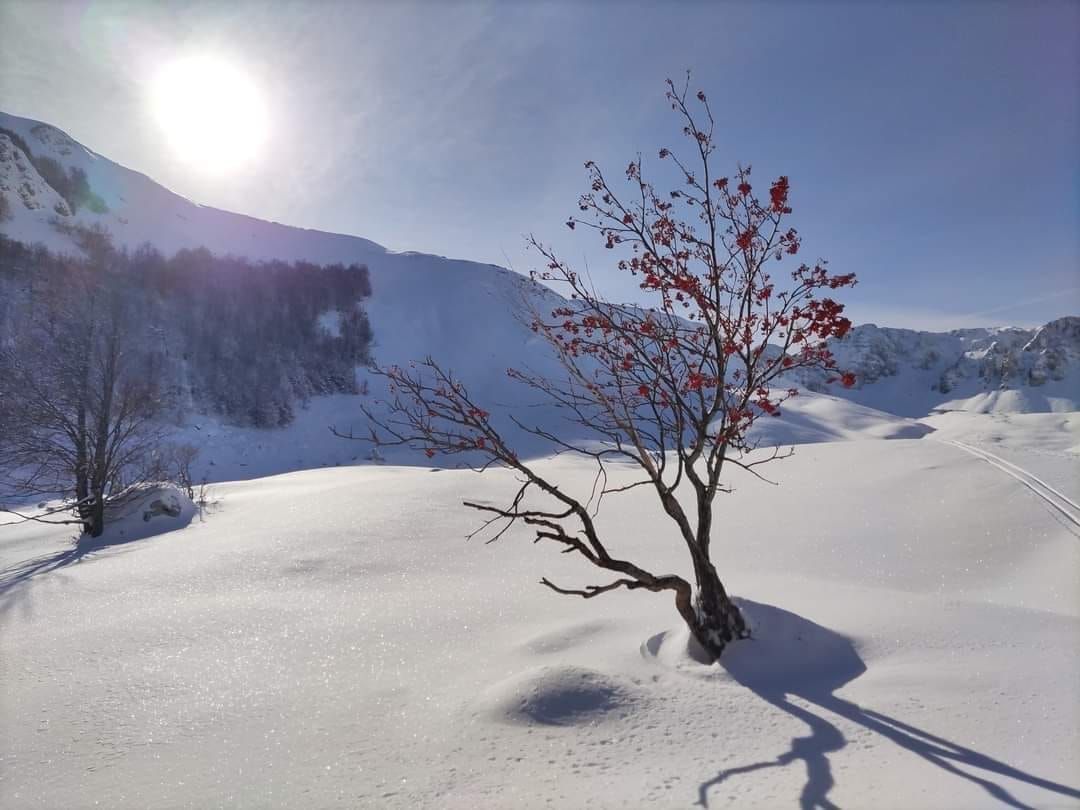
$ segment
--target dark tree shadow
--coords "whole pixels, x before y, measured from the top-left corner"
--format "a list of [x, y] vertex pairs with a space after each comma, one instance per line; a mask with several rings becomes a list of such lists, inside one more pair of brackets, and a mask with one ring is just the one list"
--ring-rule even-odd
[[0, 617], [10, 611], [34, 579], [81, 562], [85, 559], [110, 548], [136, 542], [142, 537], [90, 538], [86, 534], [73, 539], [70, 547], [47, 555], [43, 555], [20, 562], [0, 570]]
[[[877, 734], [951, 774], [980, 786], [990, 797], [1012, 808], [1031, 808], [998, 783], [997, 778], [1013, 779], [1071, 799], [1080, 799], [1080, 789], [1047, 780], [879, 712], [867, 709], [833, 694], [867, 670], [850, 639], [792, 613], [774, 607], [742, 600], [742, 606], [754, 621], [757, 638], [732, 645], [719, 662], [735, 679], [772, 705], [807, 724], [810, 736], [793, 738], [789, 748], [775, 758], [723, 770], [699, 786], [698, 805], [708, 807], [708, 790], [742, 774], [803, 762], [807, 778], [798, 800], [802, 810], [836, 810], [837, 806], [827, 797], [835, 783], [828, 755], [842, 749], [848, 743], [840, 730], [827, 719], [827, 711]], [[825, 711], [816, 713], [793, 702], [792, 697]]]
[[118, 526], [109, 527], [101, 537], [94, 538], [84, 534], [74, 536], [69, 547], [50, 554], [40, 556], [14, 564], [0, 570], [0, 618], [12, 610], [20, 597], [24, 595], [34, 579], [84, 561], [106, 551], [133, 544], [187, 526], [191, 521], [194, 513], [187, 509], [180, 516], [122, 523]]

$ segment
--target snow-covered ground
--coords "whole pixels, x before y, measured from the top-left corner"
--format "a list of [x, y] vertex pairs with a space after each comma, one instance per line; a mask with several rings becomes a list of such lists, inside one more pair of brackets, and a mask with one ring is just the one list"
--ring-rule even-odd
[[[371, 463], [372, 450], [368, 443], [345, 441], [331, 433], [329, 427], [367, 437], [369, 428], [360, 408], [361, 402], [372, 405], [373, 396], [361, 400], [351, 394], [315, 397], [290, 426], [273, 430], [232, 426], [212, 417], [192, 415], [183, 426], [173, 429], [172, 440], [200, 448], [194, 467], [196, 480], [215, 482], [247, 479], [312, 468], [364, 465]], [[864, 407], [836, 397], [805, 391], [785, 404], [782, 418], [758, 420], [752, 437], [762, 445], [795, 445], [814, 442], [862, 439], [917, 438], [933, 431], [927, 424]], [[565, 435], [569, 424], [562, 413], [552, 408], [534, 407], [524, 411], [529, 417]], [[379, 454], [386, 461], [409, 465], [430, 462], [417, 452], [384, 447]], [[523, 436], [515, 446], [522, 457], [544, 456], [555, 449], [549, 444]], [[529, 398], [530, 392], [518, 385], [505, 387], [497, 401], [503, 404], [512, 397]], [[461, 459], [449, 458], [452, 465]]]
[[[494, 546], [462, 540], [476, 516], [459, 506], [463, 497], [498, 500], [513, 492], [508, 474], [382, 466], [313, 470], [213, 487], [218, 506], [185, 528], [77, 556], [62, 527], [25, 526], [0, 530], [0, 663], [3, 668], [0, 804], [7, 808], [148, 807], [692, 807], [1079, 807], [1080, 792], [1080, 530], [1015, 477], [941, 438], [976, 446], [980, 431], [1015, 463], [1045, 447], [1075, 457], [1076, 421], [1055, 427], [1041, 414], [977, 427], [945, 414], [926, 438], [808, 444], [768, 469], [779, 487], [734, 474], [716, 538], [716, 556], [728, 586], [744, 599], [758, 638], [732, 646], [720, 666], [704, 666], [689, 657], [670, 598], [642, 593], [614, 593], [589, 601], [555, 595], [536, 583], [542, 574], [564, 583], [597, 582], [582, 564], [513, 532]], [[600, 523], [617, 551], [667, 571], [686, 568], [676, 539], [645, 493], [637, 490], [607, 502]], [[563, 458], [544, 462], [574, 489], [591, 484], [589, 467]], [[1063, 493], [1076, 482], [1065, 466], [1038, 474]]]
[[934, 430], [933, 438], [942, 441], [957, 441], [1010, 462], [1050, 482], [1072, 500], [1080, 503], [1080, 412], [1069, 413], [991, 414], [952, 412], [932, 415], [918, 421]]

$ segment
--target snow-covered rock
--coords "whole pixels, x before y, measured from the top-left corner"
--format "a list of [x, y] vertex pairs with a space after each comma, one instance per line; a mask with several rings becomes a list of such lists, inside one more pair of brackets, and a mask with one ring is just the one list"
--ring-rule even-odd
[[0, 132], [0, 194], [5, 197], [11, 222], [33, 218], [70, 217], [71, 212], [67, 202], [42, 178], [27, 156], [7, 134]]
[[171, 483], [148, 483], [130, 487], [105, 507], [105, 532], [96, 542], [112, 544], [140, 539], [181, 528], [189, 524], [198, 512], [198, 508], [184, 491]]

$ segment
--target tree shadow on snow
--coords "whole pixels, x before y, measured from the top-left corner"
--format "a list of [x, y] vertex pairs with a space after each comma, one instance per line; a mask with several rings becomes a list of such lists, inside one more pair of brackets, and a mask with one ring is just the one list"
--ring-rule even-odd
[[850, 639], [792, 613], [770, 606], [742, 600], [742, 605], [755, 626], [755, 639], [730, 646], [720, 663], [736, 680], [775, 707], [806, 723], [810, 735], [791, 739], [790, 748], [773, 759], [725, 769], [699, 786], [698, 804], [707, 808], [709, 790], [743, 774], [802, 762], [806, 770], [806, 781], [798, 800], [802, 810], [836, 810], [837, 806], [827, 797], [835, 783], [828, 755], [842, 749], [848, 742], [840, 730], [827, 718], [829, 712], [877, 734], [942, 769], [980, 786], [990, 797], [1012, 808], [1031, 808], [994, 780], [999, 777], [1016, 780], [1073, 799], [1080, 799], [1080, 790], [1032, 775], [986, 755], [879, 712], [865, 708], [833, 694], [867, 670]]
[[121, 538], [115, 541], [100, 542], [96, 539], [83, 535], [75, 539], [70, 547], [51, 554], [39, 556], [12, 565], [0, 570], [0, 616], [4, 615], [14, 607], [19, 597], [35, 578], [67, 567], [80, 562], [86, 557], [115, 545], [122, 545], [133, 542], [134, 538]]
[[16, 563], [0, 570], [0, 618], [10, 612], [35, 578], [63, 569], [108, 550], [130, 545], [187, 526], [192, 520], [193, 510], [185, 508], [177, 516], [162, 516], [152, 519], [119, 521], [117, 525], [108, 527], [101, 537], [95, 538], [85, 534], [74, 536], [72, 546], [56, 552]]

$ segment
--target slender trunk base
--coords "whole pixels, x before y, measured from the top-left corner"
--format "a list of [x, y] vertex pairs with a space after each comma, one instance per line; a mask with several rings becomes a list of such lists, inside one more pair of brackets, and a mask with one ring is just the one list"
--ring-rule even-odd
[[79, 517], [82, 522], [84, 534], [94, 538], [99, 537], [104, 531], [104, 499], [99, 497], [87, 503], [81, 504], [78, 509]]
[[91, 537], [98, 538], [103, 532], [105, 527], [104, 520], [104, 500], [98, 497], [93, 504], [93, 522], [90, 533]]
[[738, 606], [729, 598], [713, 567], [709, 565], [698, 572], [698, 584], [690, 610], [683, 614], [693, 636], [706, 654], [714, 661], [718, 659], [728, 644], [736, 640], [747, 638], [751, 635]]

